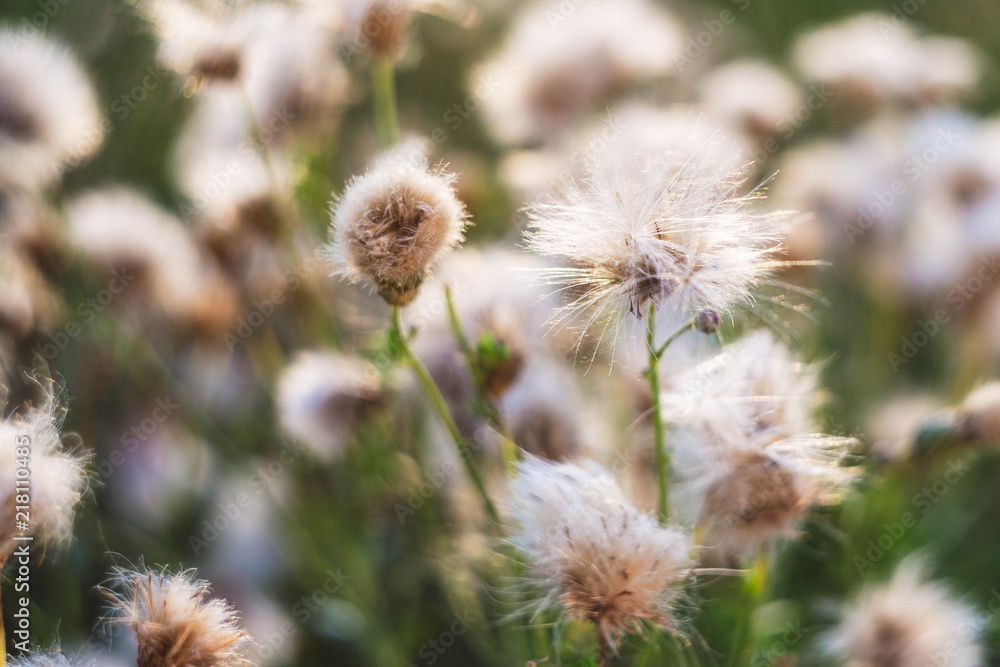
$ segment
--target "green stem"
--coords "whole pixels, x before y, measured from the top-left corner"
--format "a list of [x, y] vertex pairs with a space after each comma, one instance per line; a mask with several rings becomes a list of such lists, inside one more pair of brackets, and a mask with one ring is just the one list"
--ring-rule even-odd
[[488, 494], [484, 483], [472, 459], [472, 452], [454, 420], [443, 396], [427, 369], [410, 347], [409, 342], [403, 330], [401, 322], [401, 310], [395, 305], [392, 309], [392, 330], [397, 339], [406, 360], [417, 376], [435, 411], [444, 424], [455, 444], [471, 481], [480, 495], [486, 511], [491, 520], [499, 525], [500, 517]]
[[[682, 335], [693, 328], [698, 317], [692, 317], [687, 321], [672, 332], [660, 346], [653, 355], [658, 359], [664, 354], [668, 347]], [[652, 316], [653, 310], [651, 307], [650, 324], [652, 321]]]
[[649, 353], [649, 366], [647, 371], [652, 403], [651, 414], [654, 430], [654, 441], [659, 493], [658, 500], [658, 517], [661, 525], [665, 525], [669, 519], [668, 488], [670, 461], [670, 455], [666, 450], [665, 431], [662, 416], [660, 396], [659, 369], [659, 358], [665, 346], [658, 351], [654, 349], [655, 343], [655, 305], [651, 305], [649, 311], [647, 319], [647, 341]]
[[444, 292], [450, 327], [465, 361], [473, 378], [479, 400], [485, 411], [488, 419], [492, 422], [500, 437], [505, 461], [510, 467], [523, 459], [523, 452], [512, 440], [501, 413], [489, 393], [486, 380], [475, 353], [465, 333], [455, 307], [450, 288], [446, 286]]
[[376, 131], [379, 145], [384, 149], [391, 148], [399, 141], [399, 125], [395, 86], [395, 72], [394, 61], [390, 58], [381, 58], [371, 62], [372, 95], [373, 94]]
[[740, 664], [745, 653], [752, 647], [748, 642], [754, 613], [762, 601], [768, 586], [769, 569], [769, 560], [766, 553], [762, 551], [758, 556], [753, 567], [745, 576], [743, 588], [743, 594], [749, 603], [749, 609], [741, 617], [734, 635], [733, 643], [728, 663], [729, 667], [735, 667]]

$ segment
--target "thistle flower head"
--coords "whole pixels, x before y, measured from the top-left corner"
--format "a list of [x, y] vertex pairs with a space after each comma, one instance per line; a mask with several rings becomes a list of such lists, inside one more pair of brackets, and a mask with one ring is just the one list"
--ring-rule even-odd
[[864, 589], [855, 601], [845, 607], [840, 623], [826, 638], [826, 650], [844, 664], [872, 667], [922, 667], [939, 662], [944, 655], [948, 667], [978, 667], [984, 664], [983, 650], [978, 641], [979, 629], [975, 611], [949, 591], [943, 583], [928, 581], [925, 563], [911, 556], [902, 562], [889, 582]]
[[95, 152], [103, 140], [102, 120], [94, 90], [88, 77], [74, 55], [63, 45], [37, 32], [29, 36], [0, 25], [0, 179], [30, 189], [40, 188], [49, 185], [58, 178], [67, 166], [74, 166]]
[[557, 317], [560, 322], [581, 321], [584, 332], [600, 321], [617, 331], [628, 314], [642, 320], [651, 303], [673, 317], [691, 317], [705, 308], [724, 315], [752, 301], [754, 291], [776, 264], [774, 257], [779, 251], [777, 227], [787, 215], [756, 213], [748, 205], [757, 195], [741, 195], [742, 171], [729, 171], [698, 150], [644, 155], [595, 168], [583, 185], [571, 184], [561, 195], [528, 207], [530, 226], [525, 239], [529, 248], [543, 255], [561, 258], [563, 266], [546, 272], [551, 281], [566, 291], [569, 301]]
[[308, 446], [321, 458], [330, 459], [340, 454], [352, 427], [363, 414], [379, 403], [383, 394], [377, 369], [370, 363], [359, 357], [326, 352], [311, 351], [300, 353], [279, 379], [277, 394], [279, 417], [285, 431]]
[[855, 444], [853, 439], [818, 435], [811, 413], [817, 402], [817, 369], [797, 361], [768, 334], [759, 331], [724, 349], [721, 354], [672, 379], [672, 388], [660, 394], [665, 421], [672, 425], [676, 468], [683, 482], [680, 495], [687, 496], [703, 532], [708, 556], [733, 565], [779, 538], [794, 536], [804, 515], [811, 506], [836, 502], [856, 471], [841, 464]]
[[238, 613], [225, 600], [209, 597], [210, 587], [208, 582], [196, 579], [193, 569], [177, 575], [162, 571], [117, 569], [113, 574], [113, 587], [107, 593], [112, 599], [116, 622], [127, 624], [135, 633], [139, 648], [138, 667], [171, 667], [179, 665], [190, 667], [239, 667], [251, 665], [244, 654], [253, 641], [239, 625]]
[[692, 566], [690, 540], [675, 528], [661, 527], [653, 517], [642, 513], [623, 500], [621, 492], [608, 475], [598, 470], [589, 471], [572, 464], [557, 464], [529, 457], [510, 484], [516, 527], [510, 539], [527, 560], [529, 578], [544, 591], [536, 610], [559, 609], [566, 619], [592, 621], [607, 643], [614, 647], [623, 635], [648, 623], [676, 631], [675, 605]]
[[62, 409], [58, 404], [54, 388], [50, 385], [42, 386], [45, 396], [41, 404], [13, 415], [0, 423], [0, 444], [4, 453], [0, 471], [0, 482], [4, 490], [0, 500], [0, 563], [5, 562], [15, 546], [14, 537], [24, 533], [15, 527], [15, 502], [17, 471], [24, 463], [30, 467], [30, 499], [31, 529], [35, 539], [50, 543], [58, 543], [70, 539], [74, 516], [87, 485], [86, 463], [90, 458], [64, 447], [61, 437]]
[[440, 169], [430, 170], [425, 162], [393, 153], [381, 159], [365, 174], [351, 179], [344, 194], [334, 199], [331, 242], [326, 248], [328, 258], [337, 273], [353, 281], [364, 279], [373, 283], [381, 296], [391, 305], [404, 306], [413, 300], [421, 283], [442, 256], [463, 240], [467, 217], [464, 205], [456, 198], [453, 185], [456, 177]]
[[403, 53], [413, 13], [414, 0], [351, 0], [346, 7], [348, 46], [353, 50], [361, 50], [373, 60], [388, 59], [398, 59]]
[[144, 313], [157, 314], [153, 304], [198, 332], [210, 333], [228, 327], [236, 318], [235, 294], [216, 266], [197, 244], [182, 222], [138, 192], [124, 187], [113, 187], [85, 193], [76, 197], [70, 204], [70, 238], [76, 248], [87, 258], [113, 272], [120, 292], [125, 288], [142, 288], [136, 291], [147, 297], [138, 304]]
[[518, 18], [497, 54], [473, 73], [471, 87], [481, 90], [485, 84], [490, 94], [482, 95], [486, 120], [499, 140], [511, 144], [526, 144], [550, 141], [586, 113], [600, 107], [632, 84], [673, 71], [683, 44], [683, 31], [673, 17], [645, 0], [594, 0], [574, 6], [572, 12], [566, 12], [556, 0], [530, 4]]

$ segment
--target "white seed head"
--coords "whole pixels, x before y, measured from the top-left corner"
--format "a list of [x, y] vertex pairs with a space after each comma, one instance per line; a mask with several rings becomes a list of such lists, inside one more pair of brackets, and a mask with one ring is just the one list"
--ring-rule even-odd
[[913, 556], [902, 562], [888, 583], [865, 588], [858, 597], [844, 608], [841, 623], [826, 637], [825, 648], [843, 664], [871, 667], [925, 667], [936, 663], [956, 667], [978, 667], [984, 664], [983, 650], [979, 643], [979, 627], [975, 610], [959, 599], [942, 583], [928, 581], [926, 565]]
[[699, 84], [699, 97], [711, 116], [723, 120], [754, 139], [761, 141], [784, 129], [784, 125], [793, 121], [796, 110], [803, 101], [803, 93], [788, 77], [773, 65], [760, 61], [742, 60], [729, 63], [710, 72]]
[[563, 193], [528, 207], [530, 226], [526, 234], [527, 247], [545, 256], [560, 258], [561, 267], [546, 272], [552, 283], [564, 290], [568, 302], [557, 317], [559, 323], [580, 325], [581, 341], [589, 330], [599, 328], [601, 337], [616, 338], [624, 322], [645, 317], [652, 303], [669, 319], [690, 317], [707, 307], [724, 316], [752, 303], [754, 292], [776, 266], [779, 227], [788, 217], [783, 213], [757, 213], [749, 207], [756, 194], [741, 194], [742, 171], [731, 171], [708, 158], [709, 153], [695, 146], [674, 152], [658, 152], [597, 166], [583, 184], [570, 184]]
[[352, 428], [365, 413], [379, 403], [382, 397], [381, 381], [377, 369], [369, 362], [359, 357], [327, 352], [309, 351], [299, 353], [278, 381], [277, 400], [280, 421], [283, 429], [291, 436], [300, 440], [322, 459], [330, 460], [340, 455]]
[[661, 394], [664, 419], [672, 429], [671, 441], [675, 449], [675, 470], [681, 483], [677, 493], [690, 518], [699, 521], [709, 557], [734, 565], [779, 538], [794, 536], [804, 515], [811, 506], [837, 502], [856, 471], [841, 464], [856, 444], [853, 439], [819, 435], [811, 413], [818, 403], [818, 368], [797, 361], [766, 332], [756, 332], [725, 348], [721, 354], [671, 379], [671, 388]]
[[683, 31], [672, 16], [645, 0], [593, 0], [574, 6], [568, 14], [557, 1], [538, 2], [528, 7], [517, 19], [510, 33], [496, 55], [473, 72], [469, 85], [481, 99], [486, 119], [497, 138], [504, 143], [519, 144], [550, 141], [589, 111], [602, 110], [610, 98], [637, 82], [673, 71], [684, 40]]
[[128, 625], [134, 632], [139, 645], [138, 666], [143, 667], [250, 667], [246, 652], [253, 641], [239, 625], [238, 612], [224, 600], [210, 597], [210, 583], [196, 579], [193, 569], [176, 575], [165, 571], [117, 569], [114, 573], [111, 588], [105, 591], [112, 600], [114, 611], [113, 621]]
[[30, 470], [28, 493], [30, 501], [30, 529], [36, 540], [45, 543], [61, 543], [70, 539], [76, 509], [81, 503], [88, 479], [86, 467], [90, 457], [65, 447], [60, 434], [63, 412], [57, 401], [54, 387], [40, 384], [47, 395], [41, 404], [13, 415], [0, 423], [0, 446], [4, 452], [0, 472], [0, 484], [4, 490], [0, 498], [0, 562], [5, 562], [16, 545], [14, 537], [23, 533], [16, 526], [16, 506], [23, 503], [15, 502], [17, 490], [15, 481], [22, 478], [17, 471], [24, 463]]
[[971, 90], [979, 80], [980, 59], [974, 49], [958, 39], [919, 36], [910, 25], [897, 23], [892, 16], [871, 12], [856, 15], [821, 27], [800, 37], [794, 47], [794, 59], [799, 70], [810, 80], [830, 85], [839, 102], [845, 102], [863, 112], [887, 101], [912, 103], [947, 102]]
[[46, 653], [39, 652], [23, 655], [17, 658], [10, 659], [8, 663], [11, 667], [93, 667], [95, 663], [92, 661], [71, 661], [69, 657], [59, 649]]
[[103, 140], [102, 119], [94, 89], [87, 75], [73, 54], [62, 44], [37, 32], [29, 36], [0, 25], [0, 180], [31, 189], [42, 188], [54, 182], [67, 167], [73, 167], [97, 151]]
[[113, 187], [85, 193], [74, 198], [69, 207], [70, 239], [77, 250], [90, 260], [121, 276], [118, 282], [126, 282], [125, 288], [149, 298], [141, 304], [148, 313], [153, 305], [195, 327], [203, 327], [207, 330], [226, 328], [236, 320], [235, 295], [217, 267], [199, 246], [182, 222], [138, 192], [124, 187]]
[[615, 646], [624, 634], [647, 623], [677, 631], [675, 609], [692, 566], [690, 540], [677, 529], [660, 526], [654, 517], [642, 513], [626, 502], [609, 474], [594, 466], [587, 470], [572, 464], [558, 464], [531, 458], [523, 463], [511, 484], [511, 504], [516, 526], [510, 540], [526, 558], [530, 580], [543, 592], [535, 606], [536, 611], [559, 609], [565, 619], [592, 621], [610, 645]]
[[464, 205], [456, 198], [454, 188], [455, 176], [440, 169], [430, 170], [425, 161], [393, 153], [381, 158], [365, 175], [354, 177], [348, 184], [346, 191], [333, 201], [331, 242], [326, 249], [328, 258], [336, 273], [354, 282], [364, 279], [373, 283], [381, 296], [392, 305], [406, 306], [416, 295], [418, 287], [442, 256], [463, 240], [467, 217]]

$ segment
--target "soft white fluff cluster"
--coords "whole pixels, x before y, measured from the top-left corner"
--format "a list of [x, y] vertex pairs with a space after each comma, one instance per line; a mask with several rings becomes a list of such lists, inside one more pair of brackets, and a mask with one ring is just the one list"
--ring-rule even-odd
[[902, 23], [887, 15], [866, 12], [820, 28], [799, 38], [794, 48], [794, 58], [799, 68], [808, 79], [832, 85], [847, 102], [863, 111], [884, 102], [924, 103], [950, 101], [970, 91], [980, 79], [980, 55], [969, 45], [961, 39], [933, 36], [919, 36], [909, 23]]
[[675, 528], [660, 526], [654, 517], [640, 512], [625, 501], [622, 493], [608, 473], [595, 466], [585, 469], [572, 464], [558, 464], [529, 457], [520, 467], [510, 486], [515, 527], [510, 539], [527, 561], [529, 579], [543, 592], [535, 607], [538, 613], [551, 609], [559, 610], [564, 618], [593, 622], [608, 645], [613, 646], [627, 633], [647, 624], [678, 631], [675, 608], [692, 568], [690, 539]]
[[527, 247], [544, 256], [559, 258], [561, 266], [544, 272], [564, 293], [567, 301], [558, 318], [559, 322], [579, 324], [583, 332], [596, 328], [613, 340], [629, 315], [642, 320], [652, 303], [671, 318], [693, 316], [705, 309], [722, 316], [752, 303], [756, 291], [777, 265], [780, 231], [788, 215], [760, 213], [750, 207], [758, 193], [743, 194], [743, 171], [733, 171], [715, 161], [700, 145], [688, 145], [681, 151], [645, 154], [596, 167], [582, 184], [572, 183], [560, 194], [528, 207]]
[[195, 241], [181, 221], [137, 191], [120, 186], [87, 192], [74, 198], [69, 207], [70, 239], [81, 254], [111, 272], [113, 293], [133, 296], [129, 301], [147, 313], [160, 309], [179, 322], [199, 330], [214, 331], [227, 328], [235, 319], [235, 294], [215, 265]]
[[53, 386], [40, 386], [45, 393], [44, 400], [37, 406], [18, 412], [0, 422], [0, 451], [4, 452], [0, 466], [0, 481], [3, 491], [0, 495], [0, 565], [5, 562], [15, 548], [15, 537], [23, 533], [15, 528], [16, 506], [23, 503], [15, 502], [19, 487], [15, 486], [16, 480], [25, 478], [16, 471], [26, 465], [30, 471], [29, 483], [31, 530], [36, 540], [46, 543], [64, 542], [70, 538], [76, 509], [80, 505], [88, 480], [87, 467], [88, 457], [64, 446], [60, 432], [63, 409], [58, 403]]
[[536, 3], [526, 8], [518, 18], [496, 56], [473, 72], [471, 87], [475, 89], [487, 84], [492, 92], [483, 99], [486, 118], [498, 139], [509, 144], [535, 143], [552, 140], [563, 129], [589, 112], [600, 109], [612, 96], [645, 79], [670, 73], [674, 69], [683, 41], [683, 32], [672, 17], [645, 0], [595, 0], [575, 5], [550, 1]]
[[676, 469], [690, 506], [689, 513], [699, 522], [710, 557], [734, 564], [780, 537], [792, 537], [809, 506], [836, 501], [856, 471], [841, 465], [855, 443], [852, 439], [818, 435], [812, 416], [818, 397], [817, 369], [797, 361], [766, 332], [755, 332], [727, 347], [717, 356], [670, 380], [671, 388], [663, 392], [664, 420], [673, 428], [670, 438], [676, 453]]
[[58, 41], [38, 33], [27, 35], [0, 25], [0, 181], [31, 189], [49, 186], [68, 168], [74, 167], [99, 149], [104, 137], [103, 120], [92, 84], [74, 54]]
[[826, 649], [844, 664], [874, 667], [924, 667], [936, 662], [953, 667], [978, 667], [984, 664], [984, 652], [979, 642], [981, 626], [974, 609], [954, 595], [943, 583], [928, 581], [926, 563], [912, 557], [901, 563], [888, 583], [866, 587], [856, 599], [843, 609], [843, 617], [839, 624], [826, 638]]

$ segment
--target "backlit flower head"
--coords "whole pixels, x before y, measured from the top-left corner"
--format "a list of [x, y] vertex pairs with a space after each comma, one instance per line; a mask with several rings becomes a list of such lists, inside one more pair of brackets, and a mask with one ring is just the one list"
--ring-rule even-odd
[[59, 650], [55, 650], [47, 653], [40, 652], [23, 655], [17, 658], [12, 658], [7, 664], [13, 667], [93, 667], [94, 661], [71, 661], [68, 655]]
[[756, 332], [725, 348], [721, 354], [671, 379], [671, 388], [661, 394], [664, 417], [670, 428], [679, 484], [678, 495], [686, 501], [688, 517], [700, 524], [709, 557], [733, 565], [780, 538], [794, 536], [807, 510], [814, 505], [834, 503], [855, 474], [855, 469], [841, 465], [856, 443], [853, 439], [819, 435], [811, 413], [818, 403], [818, 368], [796, 361], [785, 348], [766, 332]]
[[354, 282], [364, 279], [374, 284], [379, 294], [391, 305], [404, 306], [413, 300], [421, 283], [441, 257], [463, 240], [467, 219], [465, 207], [455, 196], [454, 187], [455, 176], [440, 169], [429, 169], [426, 161], [391, 153], [377, 161], [366, 174], [352, 178], [345, 192], [333, 201], [331, 242], [326, 249], [328, 258], [336, 273]]
[[30, 526], [36, 542], [57, 543], [70, 539], [76, 509], [80, 505], [88, 480], [86, 468], [88, 457], [63, 445], [60, 430], [64, 411], [59, 404], [52, 384], [39, 382], [39, 386], [45, 394], [42, 402], [34, 407], [17, 412], [0, 423], [0, 444], [4, 453], [0, 471], [0, 482], [4, 490], [0, 497], [0, 563], [5, 562], [16, 546], [14, 538], [25, 533], [15, 527], [15, 506], [22, 503], [15, 502], [17, 490], [15, 480], [24, 478], [17, 472], [24, 464], [30, 468]]
[[615, 95], [637, 82], [674, 71], [683, 43], [683, 32], [673, 17], [646, 0], [594, 0], [572, 6], [553, 1], [538, 2], [526, 8], [516, 21], [497, 55], [474, 71], [470, 81], [474, 89], [488, 83], [492, 92], [483, 98], [486, 118], [498, 139], [505, 143], [518, 144], [550, 141], [587, 112], [599, 110]]
[[762, 141], [778, 133], [787, 131], [796, 121], [794, 114], [803, 100], [803, 94], [793, 82], [777, 68], [765, 62], [748, 60], [730, 62], [710, 72], [699, 84], [699, 96], [711, 115], [724, 120], [741, 132], [758, 141]]
[[73, 167], [96, 151], [103, 141], [104, 130], [95, 92], [87, 75], [73, 54], [62, 44], [37, 32], [29, 37], [0, 25], [0, 179], [31, 189], [47, 186], [57, 179], [67, 167]]
[[138, 667], [241, 667], [251, 665], [245, 653], [253, 641], [240, 626], [238, 612], [224, 600], [210, 597], [210, 584], [197, 578], [193, 569], [176, 575], [166, 571], [117, 569], [113, 574], [111, 589], [106, 591], [114, 605], [114, 621], [128, 625], [135, 633], [139, 648]]
[[538, 612], [557, 608], [565, 619], [592, 621], [608, 645], [613, 646], [627, 633], [647, 623], [678, 632], [676, 610], [684, 584], [692, 572], [691, 541], [675, 528], [660, 526], [652, 515], [643, 514], [626, 502], [610, 475], [595, 466], [589, 469], [530, 458], [523, 463], [510, 485], [512, 510], [516, 524], [510, 539], [527, 561], [529, 580], [543, 592], [534, 609]]
[[528, 207], [530, 226], [526, 234], [527, 247], [542, 255], [560, 258], [562, 267], [546, 271], [546, 275], [565, 292], [568, 302], [557, 318], [560, 322], [581, 324], [584, 332], [598, 325], [614, 336], [627, 319], [643, 319], [652, 303], [671, 317], [690, 317], [707, 308], [723, 315], [752, 303], [754, 292], [777, 264], [779, 226], [788, 218], [784, 213], [758, 213], [749, 207], [758, 194], [741, 194], [743, 171], [731, 171], [706, 157], [706, 152], [695, 145], [691, 151], [649, 154], [596, 167], [582, 184], [571, 183], [561, 194]]
[[229, 327], [236, 318], [235, 294], [216, 266], [195, 242], [189, 231], [180, 220], [135, 190], [119, 186], [87, 192], [71, 201], [69, 212], [71, 242], [81, 254], [112, 272], [117, 292], [146, 297], [130, 301], [147, 315], [161, 311], [198, 332], [210, 334]]
[[283, 429], [292, 436], [299, 439], [319, 457], [329, 460], [340, 454], [353, 426], [369, 410], [377, 405], [382, 399], [381, 381], [377, 369], [363, 358], [328, 352], [310, 351], [300, 353], [282, 375], [278, 382], [277, 397], [279, 416]]
[[980, 627], [975, 610], [957, 597], [942, 583], [928, 580], [926, 564], [914, 557], [909, 557], [900, 564], [890, 580], [882, 584], [865, 588], [855, 600], [845, 606], [840, 624], [826, 636], [825, 647], [842, 664], [870, 667], [923, 667], [934, 664], [946, 664], [950, 667], [978, 667], [984, 664], [984, 653], [979, 641]]

